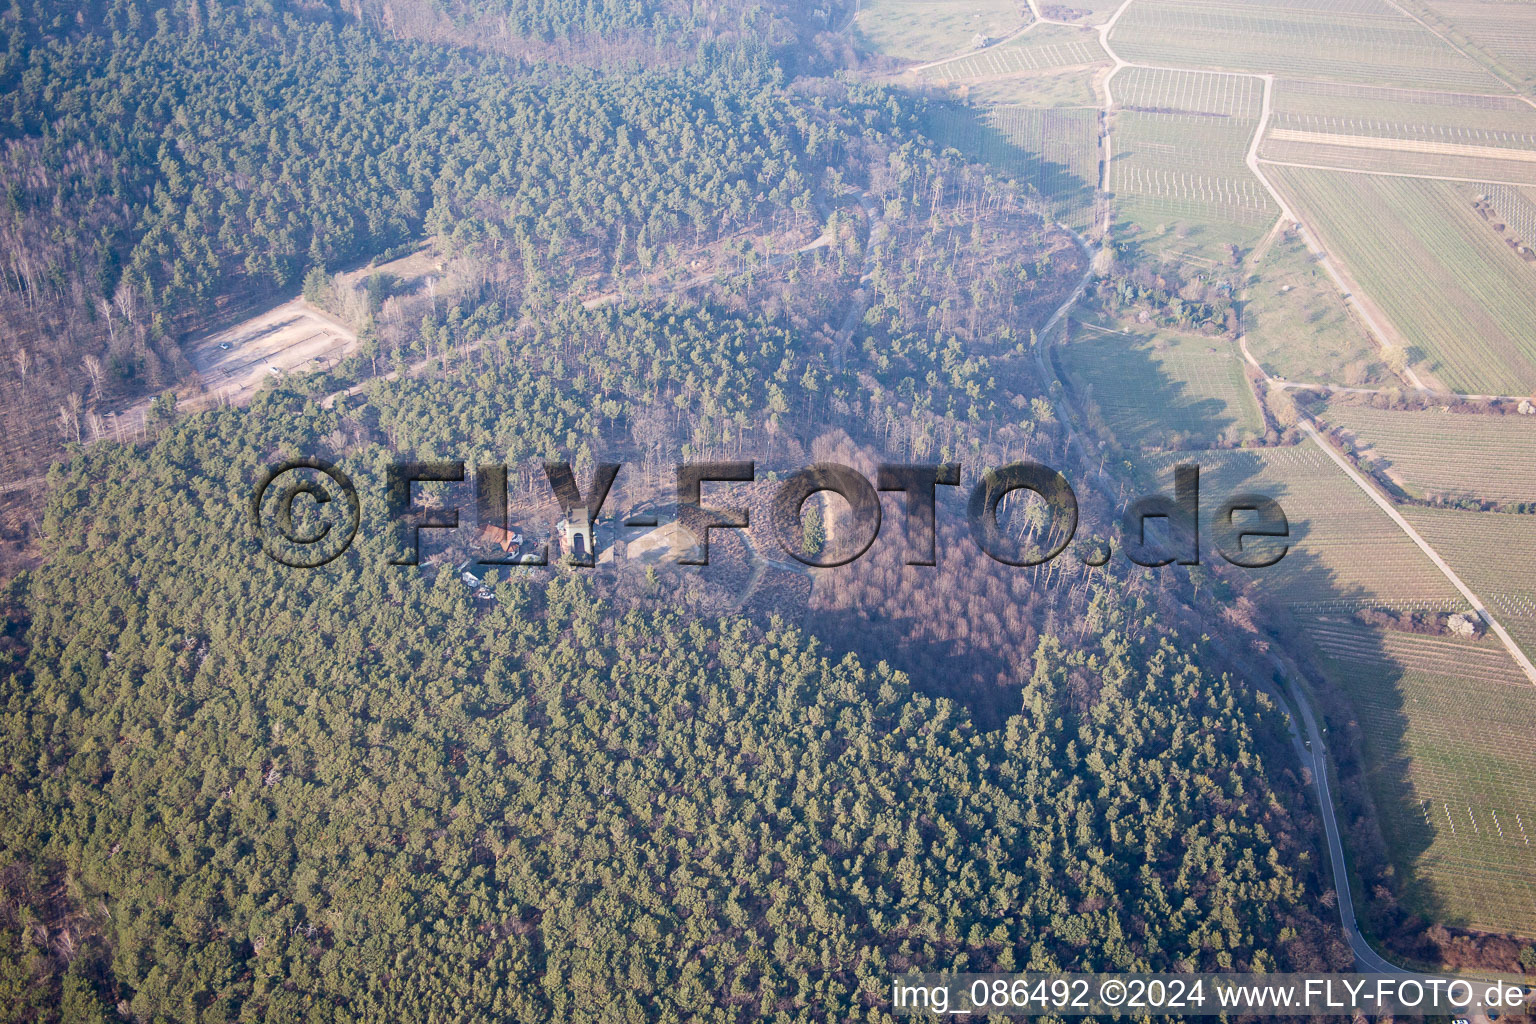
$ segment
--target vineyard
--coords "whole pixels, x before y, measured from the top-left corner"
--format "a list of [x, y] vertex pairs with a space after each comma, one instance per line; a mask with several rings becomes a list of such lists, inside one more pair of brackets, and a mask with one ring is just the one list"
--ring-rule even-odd
[[930, 131], [936, 139], [976, 160], [989, 163], [1016, 180], [1027, 184], [1050, 203], [1053, 218], [1076, 227], [1085, 226], [1092, 206], [1098, 166], [1098, 112], [1090, 108], [996, 107], [980, 111], [959, 105], [937, 105]]
[[1536, 502], [1536, 477], [1522, 469], [1536, 464], [1536, 418], [1513, 416], [1481, 416], [1430, 411], [1398, 411], [1335, 403], [1323, 414], [1326, 421], [1353, 433], [1356, 448], [1367, 449], [1404, 491], [1414, 497], [1474, 498], [1507, 502]]
[[1368, 386], [1386, 383], [1393, 378], [1379, 360], [1377, 347], [1342, 300], [1338, 291], [1300, 238], [1290, 232], [1282, 235], [1262, 257], [1248, 286], [1243, 309], [1243, 328], [1250, 352], [1269, 373], [1295, 381], [1340, 383], [1350, 386]]
[[1493, 59], [1516, 77], [1529, 84], [1536, 80], [1536, 24], [1527, 18], [1512, 17], [1509, 3], [1484, 0], [1431, 0], [1430, 7], [1442, 20], [1451, 24], [1458, 35], [1467, 38], [1471, 44]]
[[1492, 641], [1469, 642], [1367, 629], [1354, 621], [1317, 619], [1308, 624], [1307, 635], [1320, 651], [1320, 663], [1337, 691], [1347, 695], [1355, 711], [1365, 747], [1367, 779], [1395, 865], [1411, 907], [1429, 918], [1492, 931], [1536, 935], [1536, 795], [1529, 782], [1536, 774], [1536, 752], [1529, 740], [1536, 728], [1536, 692], [1502, 648]]
[[1293, 5], [1230, 4], [1200, 0], [1139, 0], [1126, 9], [1110, 38], [1114, 48], [1126, 61], [1200, 68], [1259, 71], [1289, 75], [1399, 84], [1434, 89], [1490, 90], [1499, 85], [1488, 72], [1385, 3]]
[[1529, 134], [1536, 130], [1536, 110], [1510, 95], [1490, 95], [1409, 89], [1281, 78], [1274, 85], [1272, 101], [1276, 124], [1286, 117], [1328, 117], [1398, 123], [1447, 129], [1481, 129]]
[[1078, 391], [1093, 403], [1117, 442], [1126, 448], [1156, 448], [1189, 444], [1208, 446], [1224, 439], [1234, 443], [1261, 433], [1259, 411], [1243, 373], [1242, 362], [1231, 343], [1221, 339], [1163, 331], [1111, 332], [1075, 323], [1073, 342], [1058, 349], [1062, 364]]
[[1536, 191], [1508, 186], [1488, 186], [1484, 190], [1493, 209], [1514, 235], [1527, 245], [1536, 245]]
[[1271, 568], [1248, 570], [1257, 585], [1257, 597], [1276, 609], [1287, 609], [1302, 616], [1348, 614], [1362, 608], [1384, 608], [1399, 611], [1434, 610], [1455, 611], [1464, 607], [1465, 601], [1413, 542], [1311, 441], [1293, 447], [1169, 453], [1145, 457], [1139, 461], [1157, 474], [1158, 486], [1171, 487], [1173, 465], [1190, 461], [1201, 466], [1202, 535], [1211, 536], [1212, 519], [1224, 497], [1252, 491], [1276, 499], [1289, 519], [1291, 532], [1290, 551]]
[[1471, 208], [1475, 187], [1427, 180], [1273, 167], [1269, 171], [1278, 188], [1296, 203], [1330, 249], [1444, 385], [1450, 389], [1481, 394], [1521, 394], [1536, 388], [1536, 272], [1509, 248]]
[[1272, 122], [1259, 152], [1262, 158], [1281, 162], [1322, 164], [1346, 169], [1536, 183], [1536, 109], [1508, 96], [1489, 96], [1280, 80], [1274, 89]]
[[892, 57], [915, 60], [934, 59], [961, 52], [971, 47], [974, 38], [979, 35], [996, 39], [1015, 32], [1029, 21], [1028, 7], [1010, 0], [977, 0], [963, 4], [933, 0], [864, 0], [855, 23], [856, 36], [866, 49]]
[[936, 84], [1027, 74], [1063, 68], [1109, 63], [1109, 58], [1100, 45], [1096, 32], [1052, 24], [1040, 24], [1013, 41], [931, 67], [919, 72], [922, 78]]
[[1251, 76], [1131, 67], [1124, 70], [1114, 78], [1114, 93], [1121, 106], [1172, 114], [1186, 113], [1216, 117], [1242, 118], [1254, 122], [1261, 112], [1262, 82]]
[[[1160, 227], [1191, 236], [1191, 248], [1204, 248], [1210, 256], [1226, 244], [1251, 245], [1275, 220], [1278, 210], [1268, 192], [1246, 167], [1245, 154], [1258, 121], [1250, 117], [1220, 117], [1121, 110], [1115, 115], [1113, 159], [1110, 180], [1120, 223], [1139, 227], [1143, 232]], [[1189, 158], [1195, 152], [1201, 156], [1197, 163]]]
[[1403, 509], [1404, 516], [1484, 602], [1530, 658], [1536, 659], [1536, 516], [1417, 508]]

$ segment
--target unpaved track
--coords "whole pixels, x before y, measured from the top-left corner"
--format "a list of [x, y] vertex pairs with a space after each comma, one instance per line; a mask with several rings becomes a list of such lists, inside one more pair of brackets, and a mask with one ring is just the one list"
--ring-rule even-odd
[[1489, 178], [1475, 178], [1405, 172], [1374, 170], [1359, 168], [1349, 168], [1318, 164], [1275, 160], [1259, 157], [1259, 163], [1271, 166], [1288, 167], [1340, 173], [1345, 173], [1385, 177], [1391, 177], [1478, 184], [1506, 185], [1521, 188], [1531, 188], [1531, 183]]
[[1536, 668], [1506, 630], [1492, 615], [1481, 600], [1407, 521], [1403, 518], [1394, 505], [1371, 484], [1321, 436], [1309, 418], [1300, 419], [1302, 429], [1399, 527], [1424, 553], [1472, 606], [1500, 640], [1531, 682], [1536, 685]]
[[[1396, 974], [1402, 971], [1374, 951], [1359, 930], [1334, 806], [1328, 782], [1326, 753], [1311, 710], [1303, 694], [1295, 693], [1310, 739], [1310, 750], [1296, 744], [1304, 764], [1310, 760], [1324, 821], [1343, 930], [1359, 965], [1367, 971]], [[1273, 74], [1253, 74], [1263, 82], [1260, 117], [1245, 158], [1246, 165], [1274, 199], [1283, 216], [1260, 244], [1266, 250], [1286, 223], [1301, 224], [1301, 237], [1348, 304], [1355, 310], [1383, 348], [1397, 335], [1388, 333], [1369, 308], [1354, 299], [1354, 289], [1328, 257], [1306, 225], [1263, 172], [1257, 153], [1272, 114]], [[1309, 419], [1300, 420], [1305, 432], [1392, 520], [1414, 542], [1478, 612], [1532, 682], [1536, 685], [1536, 668], [1482, 602], [1388, 500], [1327, 443]], [[1123, 66], [1145, 66], [1124, 61], [1116, 52], [1108, 36], [1132, 0], [1125, 0], [1101, 29], [1101, 43], [1116, 65], [1105, 79], [1103, 190], [1108, 192], [1112, 148], [1108, 120], [1113, 107], [1111, 80]], [[1267, 383], [1269, 376], [1249, 352], [1241, 332], [1239, 338], [1242, 354]], [[1408, 381], [1423, 392], [1428, 390], [1411, 368], [1405, 368]], [[1107, 237], [1111, 214], [1106, 209], [1104, 228]], [[1167, 68], [1178, 72], [1193, 69]]]

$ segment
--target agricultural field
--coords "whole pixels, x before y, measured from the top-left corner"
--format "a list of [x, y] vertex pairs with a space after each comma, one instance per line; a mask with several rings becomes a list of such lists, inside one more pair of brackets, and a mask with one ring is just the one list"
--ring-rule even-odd
[[1249, 350], [1269, 374], [1300, 382], [1342, 383], [1347, 386], [1384, 386], [1396, 380], [1380, 361], [1378, 347], [1341, 298], [1336, 287], [1298, 235], [1287, 231], [1260, 257], [1249, 281], [1242, 309], [1242, 324]]
[[1477, 394], [1526, 394], [1536, 387], [1536, 273], [1473, 208], [1478, 187], [1461, 183], [1272, 166], [1268, 171], [1277, 187], [1294, 202], [1329, 250], [1410, 346], [1410, 355], [1447, 389]]
[[1536, 792], [1529, 783], [1536, 774], [1536, 750], [1529, 741], [1536, 728], [1536, 690], [1497, 642], [1456, 640], [1369, 629], [1347, 618], [1318, 618], [1305, 628], [1332, 686], [1349, 697], [1364, 739], [1368, 782], [1395, 867], [1410, 907], [1430, 919], [1488, 931], [1536, 935]]
[[922, 69], [918, 74], [925, 81], [940, 85], [1050, 72], [1061, 69], [1107, 64], [1111, 61], [1100, 44], [1096, 33], [1089, 30], [1040, 22], [1014, 40]]
[[1536, 661], [1536, 515], [1416, 508], [1402, 508], [1403, 515], [1488, 607], [1530, 658]]
[[1434, 410], [1385, 410], [1346, 403], [1331, 403], [1321, 418], [1352, 433], [1355, 447], [1379, 463], [1393, 481], [1412, 497], [1474, 498], [1504, 502], [1536, 502], [1536, 477], [1527, 469], [1536, 464], [1536, 417], [1456, 414]]
[[1187, 115], [1192, 118], [1238, 118], [1255, 125], [1262, 107], [1262, 82], [1250, 76], [1131, 67], [1123, 70], [1113, 79], [1115, 98], [1121, 108], [1151, 112]]
[[1063, 69], [1006, 77], [950, 84], [951, 93], [978, 106], [1085, 107], [1098, 108], [1101, 98], [1097, 82], [1107, 68], [1106, 64]]
[[1113, 331], [1074, 321], [1071, 342], [1058, 349], [1059, 358], [1076, 391], [1093, 404], [1118, 443], [1129, 449], [1192, 445], [1205, 446], [1224, 440], [1234, 443], [1263, 433], [1259, 410], [1243, 372], [1243, 363], [1234, 346], [1224, 339], [1156, 330]]
[[1519, 183], [1536, 183], [1536, 109], [1513, 97], [1457, 94], [1282, 80], [1275, 85], [1272, 117], [1259, 152], [1260, 158], [1283, 163], [1305, 163], [1346, 169]]
[[1502, 0], [1428, 0], [1426, 15], [1431, 24], [1445, 25], [1458, 45], [1468, 45], [1480, 52], [1510, 78], [1525, 85], [1527, 93], [1536, 85], [1536, 9], [1527, 4]]
[[1503, 185], [1483, 187], [1482, 192], [1488, 196], [1489, 205], [1511, 234], [1529, 246], [1536, 245], [1536, 190]]
[[890, 57], [911, 60], [932, 60], [969, 50], [978, 34], [996, 40], [1018, 31], [1032, 19], [1027, 4], [1013, 0], [976, 0], [970, 3], [951, 0], [864, 0], [855, 21], [855, 36], [864, 49]]
[[[1177, 248], [1219, 257], [1226, 246], [1250, 247], [1274, 223], [1279, 211], [1265, 188], [1246, 166], [1245, 156], [1257, 124], [1257, 117], [1197, 112], [1153, 113], [1121, 108], [1114, 116], [1110, 189], [1116, 197], [1117, 220], [1122, 230], [1146, 246]], [[1235, 107], [1242, 107], [1250, 83], [1238, 77], [1189, 74], [1182, 83], [1161, 90], [1148, 80], [1135, 85], [1133, 95], [1188, 102], [1199, 94], [1207, 96], [1208, 79], [1221, 79], [1215, 91]], [[1171, 231], [1178, 243], [1157, 240]], [[1121, 96], [1118, 75], [1114, 81], [1117, 99]]]
[[1301, 616], [1348, 615], [1362, 608], [1384, 608], [1400, 611], [1463, 611], [1465, 600], [1413, 542], [1331, 460], [1315, 443], [1308, 440], [1296, 446], [1166, 453], [1141, 456], [1132, 465], [1144, 467], [1158, 487], [1171, 489], [1173, 466], [1191, 462], [1201, 467], [1202, 537], [1210, 539], [1215, 515], [1225, 497], [1242, 493], [1265, 494], [1279, 503], [1289, 520], [1291, 535], [1289, 551], [1279, 563], [1269, 568], [1248, 570], [1255, 584], [1255, 597], [1273, 610]]
[[1039, 7], [1042, 16], [1054, 20], [1089, 26], [1100, 25], [1108, 20], [1120, 4], [1120, 0], [1062, 0], [1058, 3], [1054, 3], [1049, 0], [1040, 0]]
[[1094, 199], [1098, 170], [1098, 111], [1091, 108], [1055, 108], [999, 107], [983, 109], [952, 104], [935, 107], [935, 118], [929, 130], [938, 141], [957, 149], [973, 159], [990, 163], [1006, 174], [1033, 187], [1048, 202], [1055, 219], [1078, 228], [1085, 227]]
[[1355, 0], [1273, 4], [1217, 2], [1213, 0], [1137, 0], [1118, 21], [1109, 41], [1122, 58], [1130, 62], [1198, 68], [1265, 72], [1296, 76], [1470, 91], [1499, 91], [1504, 87], [1485, 69], [1382, 0]]

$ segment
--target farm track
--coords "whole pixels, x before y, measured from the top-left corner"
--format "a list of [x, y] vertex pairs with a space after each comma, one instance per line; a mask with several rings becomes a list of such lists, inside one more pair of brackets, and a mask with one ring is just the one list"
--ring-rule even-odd
[[[1292, 717], [1291, 730], [1299, 761], [1310, 769], [1317, 790], [1343, 931], [1361, 969], [1395, 974], [1404, 971], [1378, 954], [1360, 932], [1343, 844], [1330, 787], [1326, 750], [1308, 696], [1296, 681], [1302, 678], [1295, 666], [1283, 666], [1277, 658], [1274, 663], [1290, 681], [1291, 699], [1302, 713]], [[1284, 166], [1282, 161], [1262, 161], [1257, 154], [1273, 119], [1274, 74], [1251, 72], [1216, 72], [1199, 69], [1201, 74], [1222, 74], [1257, 79], [1262, 85], [1259, 117], [1243, 158], [1248, 170], [1273, 199], [1282, 214], [1254, 250], [1254, 259], [1267, 250], [1288, 224], [1299, 224], [1301, 240], [1379, 347], [1386, 350], [1403, 337], [1358, 290], [1349, 271], [1334, 264], [1314, 233], [1297, 214], [1266, 172], [1263, 165]], [[1308, 419], [1301, 424], [1308, 436], [1386, 516], [1393, 531], [1406, 536], [1463, 598], [1472, 604], [1505, 649], [1495, 657], [1498, 646], [1491, 646], [1479, 655], [1483, 663], [1507, 665], [1509, 685], [1536, 683], [1536, 668], [1482, 601], [1401, 514], [1331, 446]], [[1113, 64], [1097, 83], [1101, 91], [1101, 191], [1110, 193], [1114, 148], [1112, 125], [1117, 74], [1127, 68], [1186, 73], [1196, 70], [1124, 60], [1109, 38], [1133, 0], [1124, 0], [1105, 23], [1097, 27], [1102, 47]], [[1051, 390], [1061, 396], [1069, 446], [1076, 440], [1088, 459], [1092, 443], [1087, 434], [1072, 429], [1075, 416], [1070, 390], [1057, 372], [1051, 352], [1052, 330], [1079, 298], [1092, 274], [1049, 320], [1034, 354], [1043, 380], [1055, 383]], [[1240, 353], [1264, 381], [1286, 388], [1319, 387], [1273, 380], [1252, 355], [1240, 330]], [[1430, 386], [1409, 366], [1402, 375], [1415, 388], [1428, 394]], [[1100, 227], [1107, 238], [1113, 222], [1112, 206], [1106, 202]], [[1028, 0], [1037, 20], [1023, 31], [1045, 22], [1035, 0]], [[1372, 393], [1374, 389], [1337, 387], [1347, 393]], [[1390, 176], [1417, 177], [1400, 171]], [[1521, 101], [1536, 107], [1529, 98], [1518, 96]]]
[[[1293, 698], [1302, 712], [1308, 736], [1304, 743], [1292, 717], [1291, 731], [1299, 760], [1311, 769], [1320, 805], [1344, 933], [1359, 966], [1372, 972], [1399, 973], [1403, 971], [1376, 952], [1360, 931], [1334, 803], [1329, 787], [1326, 751], [1316, 725], [1316, 717], [1304, 692], [1292, 683]], [[1386, 497], [1382, 496], [1323, 438], [1309, 419], [1300, 421], [1307, 434], [1392, 521], [1415, 544], [1476, 609], [1529, 680], [1536, 685], [1536, 669], [1510, 635], [1437, 552], [1408, 523]], [[1301, 224], [1290, 205], [1264, 172], [1257, 153], [1273, 114], [1274, 74], [1256, 74], [1263, 84], [1259, 118], [1245, 157], [1248, 168], [1274, 199], [1282, 215], [1257, 249], [1265, 252], [1286, 223]], [[1302, 225], [1301, 239], [1341, 294], [1347, 306], [1353, 309], [1383, 349], [1392, 337], [1371, 309], [1355, 299], [1355, 287], [1328, 257], [1311, 230]], [[1144, 66], [1123, 60], [1109, 39], [1113, 29], [1133, 0], [1125, 0], [1100, 30], [1101, 43], [1115, 64], [1102, 83], [1104, 92], [1103, 173], [1100, 186], [1108, 193], [1113, 148], [1109, 120], [1114, 108], [1112, 80], [1123, 67]], [[1267, 383], [1271, 378], [1250, 352], [1240, 328], [1240, 353]], [[1405, 376], [1420, 392], [1429, 390], [1411, 367], [1405, 367]], [[1112, 216], [1107, 203], [1102, 228], [1107, 238]], [[1046, 335], [1042, 335], [1041, 349], [1049, 343]], [[1050, 360], [1041, 358], [1042, 372]]]
[[1478, 184], [1504, 185], [1522, 188], [1530, 188], [1529, 183], [1485, 178], [1478, 178], [1373, 170], [1361, 168], [1350, 168], [1302, 162], [1282, 161], [1259, 157], [1259, 162], [1270, 166], [1287, 167], [1318, 171], [1357, 174], [1372, 176], [1416, 179]]
[[[1115, 49], [1109, 37], [1133, 0], [1124, 0], [1107, 21], [1095, 27], [1102, 47], [1113, 63], [1099, 84], [1104, 95], [1101, 110], [1101, 169], [1099, 186], [1102, 193], [1111, 193], [1114, 142], [1109, 120], [1115, 109], [1113, 79], [1125, 68], [1254, 79], [1262, 83], [1261, 107], [1257, 124], [1245, 155], [1245, 166], [1275, 202], [1281, 213], [1282, 222], [1303, 224], [1300, 237], [1342, 296], [1345, 305], [1357, 315], [1383, 352], [1396, 346], [1407, 351], [1400, 332], [1384, 323], [1385, 315], [1360, 297], [1360, 290], [1349, 273], [1336, 265], [1310, 228], [1301, 220], [1264, 170], [1258, 152], [1272, 116], [1275, 75], [1268, 73], [1197, 69], [1124, 60]], [[1041, 16], [1036, 1], [1031, 0], [1031, 9], [1037, 18], [1019, 31], [989, 47], [921, 65], [908, 70], [920, 71], [992, 50], [1013, 41], [1040, 24], [1073, 24]], [[1402, 373], [1410, 385], [1424, 394], [1432, 390], [1411, 366], [1405, 366]], [[1112, 205], [1105, 203], [1100, 232], [1107, 238], [1112, 224]]]

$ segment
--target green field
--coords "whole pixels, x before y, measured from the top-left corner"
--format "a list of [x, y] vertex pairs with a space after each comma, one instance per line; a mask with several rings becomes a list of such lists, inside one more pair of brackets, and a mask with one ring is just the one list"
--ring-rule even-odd
[[1283, 80], [1275, 84], [1272, 119], [1259, 153], [1262, 158], [1282, 162], [1307, 163], [1359, 170], [1536, 183], [1536, 109], [1511, 96], [1474, 95]]
[[1375, 0], [1317, 0], [1305, 3], [1220, 2], [1216, 0], [1136, 0], [1119, 20], [1109, 41], [1125, 61], [1196, 68], [1259, 71], [1306, 77], [1407, 85], [1424, 88], [1493, 91], [1503, 88], [1491, 74], [1386, 3]]
[[1237, 493], [1256, 492], [1274, 498], [1285, 511], [1291, 526], [1291, 549], [1277, 566], [1246, 571], [1256, 583], [1256, 597], [1276, 610], [1303, 616], [1350, 613], [1361, 608], [1389, 608], [1400, 611], [1465, 609], [1465, 601], [1415, 544], [1310, 440], [1297, 446], [1169, 453], [1143, 456], [1135, 462], [1155, 472], [1159, 487], [1171, 487], [1173, 465], [1189, 461], [1201, 466], [1202, 532], [1209, 539], [1213, 518], [1224, 499]]
[[1250, 352], [1270, 373], [1293, 381], [1339, 383], [1349, 386], [1383, 385], [1396, 381], [1378, 358], [1378, 348], [1348, 309], [1330, 278], [1319, 266], [1304, 242], [1289, 232], [1275, 241], [1259, 262], [1249, 283], [1243, 309], [1243, 326]]
[[1489, 608], [1529, 657], [1536, 661], [1536, 515], [1415, 508], [1403, 508], [1403, 515]]
[[990, 79], [1046, 72], [1058, 69], [1111, 63], [1100, 44], [1097, 34], [1089, 30], [1041, 22], [1033, 26], [1017, 39], [922, 70], [919, 74], [922, 79], [939, 84]]
[[1331, 686], [1349, 696], [1364, 742], [1369, 785], [1385, 838], [1409, 905], [1427, 918], [1489, 931], [1536, 935], [1536, 792], [1536, 750], [1529, 741], [1536, 729], [1536, 691], [1497, 642], [1472, 642], [1372, 630], [1346, 619], [1317, 619], [1306, 628]]
[[1078, 228], [1085, 226], [1093, 203], [1098, 170], [1098, 112], [1091, 108], [1052, 108], [1000, 107], [980, 109], [956, 104], [937, 105], [929, 129], [935, 139], [979, 161], [989, 163], [1016, 180], [1031, 185], [1050, 205], [1053, 218]]
[[1476, 185], [1271, 166], [1272, 180], [1297, 206], [1329, 250], [1411, 346], [1410, 354], [1449, 389], [1479, 394], [1524, 394], [1536, 387], [1536, 269], [1524, 262], [1472, 208]]
[[1239, 441], [1262, 433], [1259, 411], [1243, 372], [1243, 364], [1233, 345], [1224, 339], [1154, 330], [1107, 331], [1074, 321], [1071, 342], [1058, 349], [1059, 358], [1076, 391], [1093, 404], [1118, 443], [1127, 448], [1158, 448], [1185, 444], [1212, 445], [1223, 439]]
[[981, 34], [995, 40], [1017, 31], [1030, 21], [1029, 7], [1011, 0], [864, 0], [855, 23], [855, 36], [865, 49], [892, 57], [915, 60], [937, 59], [969, 49], [975, 36]]
[[[1245, 165], [1245, 155], [1257, 123], [1256, 117], [1201, 113], [1158, 113], [1121, 109], [1114, 116], [1110, 188], [1116, 198], [1116, 216], [1119, 227], [1145, 245], [1160, 248], [1171, 244], [1161, 237], [1170, 232], [1178, 239], [1176, 247], [1220, 258], [1223, 248], [1231, 243], [1243, 248], [1253, 245], [1275, 221], [1279, 211], [1265, 188]], [[1241, 79], [1191, 74], [1184, 85], [1186, 97], [1198, 92], [1197, 80], [1220, 78], [1229, 92], [1228, 103], [1242, 105]], [[1139, 88], [1144, 95], [1156, 95], [1150, 88]]]
[[1529, 468], [1536, 465], [1536, 417], [1453, 414], [1437, 410], [1395, 411], [1335, 402], [1322, 416], [1329, 423], [1353, 432], [1357, 449], [1368, 450], [1405, 492], [1415, 497], [1473, 498], [1511, 502], [1536, 502], [1536, 477]]

